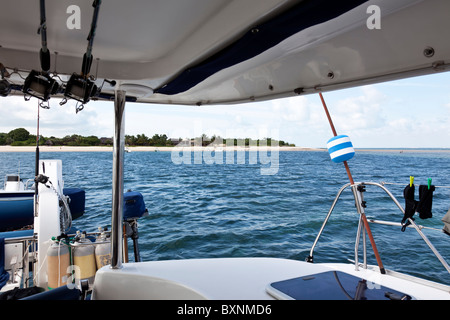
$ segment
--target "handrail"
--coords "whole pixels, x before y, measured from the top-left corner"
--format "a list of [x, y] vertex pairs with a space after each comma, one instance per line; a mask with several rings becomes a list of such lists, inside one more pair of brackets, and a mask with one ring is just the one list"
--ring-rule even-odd
[[28, 187], [28, 183], [31, 182], [35, 183], [33, 182], [35, 182], [34, 179], [27, 179], [25, 183], [25, 190], [34, 190], [30, 188], [34, 186], [33, 185], [32, 183], [31, 187]]
[[36, 240], [36, 237], [33, 235], [29, 236], [27, 236], [13, 237], [5, 238], [5, 244], [9, 244], [14, 243], [25, 241], [31, 241]]
[[[450, 273], [450, 267], [443, 257], [440, 254], [437, 249], [436, 249], [425, 235], [414, 221], [413, 219], [409, 218], [408, 219], [408, 220], [432, 251], [439, 260], [443, 265], [448, 272]], [[397, 200], [387, 188], [382, 185], [378, 183], [368, 182], [369, 183], [365, 183], [365, 184], [377, 186], [379, 187], [387, 193], [392, 199], [399, 208], [404, 215], [405, 212], [403, 208]]]
[[[394, 202], [403, 214], [405, 211], [393, 194], [385, 187], [381, 184], [373, 182], [360, 182], [353, 185], [348, 183], [341, 187], [338, 192], [327, 215], [311, 248], [309, 256], [306, 259], [307, 262], [313, 262], [313, 252], [324, 229], [338, 200], [345, 189], [350, 186], [367, 185], [372, 185], [381, 188]], [[421, 230], [427, 227], [420, 226], [415, 223], [413, 219], [409, 218], [407, 219], [411, 226], [407, 226], [415, 229], [425, 242], [444, 267], [450, 274], [450, 267], [445, 260]], [[364, 263], [364, 268], [367, 268], [366, 259], [366, 246], [364, 232], [364, 226], [361, 222], [361, 218], [360, 218], [355, 246], [355, 263], [356, 271], [358, 268], [358, 257], [359, 239], [363, 233]], [[403, 226], [403, 224], [392, 222], [381, 221], [372, 219], [368, 219], [368, 222], [387, 225], [398, 225]], [[428, 228], [429, 229], [437, 230], [438, 229]]]
[[[408, 225], [406, 226], [403, 224], [398, 222], [394, 222], [381, 220], [377, 220], [370, 218], [368, 218], [368, 221], [371, 223], [385, 225], [401, 227], [414, 228], [412, 225]], [[443, 229], [439, 229], [425, 226], [421, 225], [417, 225], [417, 226], [420, 230], [425, 229], [427, 229], [437, 231], [444, 233], [445, 233]]]
[[342, 193], [347, 187], [351, 185], [352, 184], [348, 183], [341, 187], [337, 194], [329, 211], [324, 221], [314, 242], [310, 251], [310, 253], [306, 260], [308, 262], [313, 262], [313, 253], [315, 246], [316, 246], [321, 235], [336, 204], [339, 198]]
[[[32, 241], [30, 240], [37, 240], [37, 235], [31, 235], [29, 236], [7, 237], [3, 239], [5, 239], [5, 243], [13, 243], [26, 240]], [[101, 234], [103, 232], [106, 234], [110, 235], [111, 233], [111, 231], [107, 230], [105, 230], [101, 232], [100, 231], [92, 232], [87, 232], [86, 235], [89, 236], [97, 236]], [[72, 237], [76, 235], [75, 233], [71, 233], [67, 234], [68, 237]]]
[[[37, 240], [38, 239], [34, 236], [27, 236], [17, 237], [5, 238], [5, 244], [13, 244], [22, 243], [22, 251], [20, 259], [15, 262], [14, 265], [10, 271], [12, 276], [10, 282], [15, 284], [19, 283], [21, 285], [25, 288], [28, 288], [30, 284], [30, 280], [34, 277], [29, 277], [29, 273], [34, 273], [34, 265], [36, 257], [34, 256], [35, 250], [32, 249]], [[19, 276], [19, 281], [16, 277], [16, 273], [18, 270], [22, 270], [21, 276]], [[19, 268], [16, 267], [19, 263], [23, 266]], [[32, 262], [31, 265], [31, 271], [30, 268], [30, 262]], [[32, 257], [30, 261], [30, 256]]]

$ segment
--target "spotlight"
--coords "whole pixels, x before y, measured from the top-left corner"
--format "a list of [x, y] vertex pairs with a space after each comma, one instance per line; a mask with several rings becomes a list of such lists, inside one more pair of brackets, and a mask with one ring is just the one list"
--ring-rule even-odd
[[25, 80], [23, 87], [23, 91], [24, 93], [45, 101], [47, 101], [50, 97], [50, 95], [56, 94], [59, 88], [58, 83], [47, 74], [38, 72], [39, 71], [32, 70], [28, 76]]
[[90, 99], [93, 96], [97, 93], [97, 87], [95, 83], [84, 77], [80, 75], [73, 74], [70, 78], [66, 86], [64, 96], [68, 98], [74, 99], [83, 103], [86, 104]]

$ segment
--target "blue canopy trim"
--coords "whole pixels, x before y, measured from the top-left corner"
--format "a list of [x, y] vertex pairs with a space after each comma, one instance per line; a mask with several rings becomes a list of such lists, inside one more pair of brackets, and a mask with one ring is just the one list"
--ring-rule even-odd
[[167, 84], [160, 88], [155, 90], [155, 93], [170, 95], [174, 95], [188, 90], [219, 71], [237, 64], [252, 58], [265, 51], [275, 46], [289, 37], [309, 27], [320, 24], [335, 18], [359, 6], [368, 0], [350, 0], [346, 1], [324, 0], [305, 0], [273, 19], [252, 28], [242, 37], [234, 43], [197, 65], [184, 71], [176, 78]]

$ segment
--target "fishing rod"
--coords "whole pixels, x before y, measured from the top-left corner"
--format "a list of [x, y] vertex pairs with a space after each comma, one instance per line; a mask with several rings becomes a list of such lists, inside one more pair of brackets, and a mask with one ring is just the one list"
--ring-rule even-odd
[[34, 187], [34, 213], [37, 214], [38, 196], [38, 185], [39, 165], [40, 154], [39, 145], [39, 138], [40, 134], [39, 132], [40, 112], [39, 114], [40, 109], [40, 105], [38, 102], [37, 123], [36, 141], [35, 160], [35, 175], [34, 182], [35, 180]]
[[101, 0], [95, 0], [93, 4], [94, 10], [94, 11], [92, 19], [90, 32], [87, 39], [88, 40], [88, 44], [86, 52], [83, 57], [82, 73], [86, 78], [89, 74], [93, 59], [92, 53], [93, 43], [97, 26], [98, 17], [101, 3]]
[[[59, 86], [54, 79], [49, 76], [50, 64], [50, 52], [47, 46], [47, 34], [46, 17], [45, 0], [40, 0], [40, 23], [38, 32], [41, 36], [41, 48], [39, 54], [41, 68], [41, 72], [39, 72], [32, 70], [26, 79], [23, 88], [23, 92], [44, 101], [48, 100], [51, 94], [55, 94], [59, 87]], [[37, 178], [39, 174], [39, 166], [40, 152], [39, 147], [40, 133], [39, 129], [41, 104], [38, 103], [36, 140], [35, 161], [35, 183], [34, 212], [37, 213], [38, 193], [38, 183]]]
[[[37, 33], [41, 35], [41, 48], [39, 52], [41, 71], [33, 70], [31, 71], [25, 80], [22, 91], [26, 95], [32, 96], [44, 101], [46, 101], [59, 90], [59, 86], [55, 79], [51, 78], [49, 74], [50, 66], [50, 52], [47, 46], [47, 34], [45, 0], [40, 0], [40, 24]], [[26, 97], [25, 100], [29, 100]]]
[[[355, 184], [347, 162], [347, 160], [340, 161], [339, 159], [332, 161], [339, 162], [343, 162], [354, 194], [357, 207], [359, 213], [362, 221], [366, 230], [370, 241], [381, 273], [384, 274], [386, 273], [379, 254], [368, 222], [364, 212], [361, 207], [362, 205], [358, 195], [363, 191], [353, 185]], [[332, 131], [334, 136], [335, 137], [339, 137], [337, 133], [332, 120], [323, 96], [320, 91], [319, 94], [321, 100], [327, 117]]]
[[47, 34], [45, 4], [45, 0], [41, 0], [40, 3], [40, 15], [41, 17], [40, 26], [38, 30], [38, 35], [40, 32], [41, 36], [41, 43], [40, 56], [41, 68], [44, 73], [47, 74], [50, 69], [50, 52], [47, 47]]
[[[98, 89], [94, 82], [88, 79], [93, 59], [92, 51], [99, 13], [101, 2], [101, 0], [94, 0], [92, 6], [94, 7], [94, 11], [92, 19], [90, 32], [87, 38], [88, 44], [86, 51], [83, 56], [81, 72], [80, 74], [73, 73], [67, 84], [64, 94], [66, 98], [74, 99], [82, 103], [80, 107], [77, 106], [76, 112], [81, 111], [84, 107], [83, 105], [89, 102], [90, 98], [96, 94]], [[65, 101], [59, 104], [63, 104], [67, 101]]]

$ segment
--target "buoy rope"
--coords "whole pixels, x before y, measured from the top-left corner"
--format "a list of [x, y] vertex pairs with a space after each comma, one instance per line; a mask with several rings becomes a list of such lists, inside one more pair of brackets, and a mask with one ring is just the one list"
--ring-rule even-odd
[[[379, 254], [368, 222], [366, 217], [364, 213], [361, 213], [361, 218], [370, 241], [381, 273], [384, 274], [386, 273]], [[323, 96], [321, 92], [318, 92], [323, 105], [326, 114], [332, 131], [335, 137], [337, 133]], [[347, 161], [343, 161], [349, 179], [352, 186], [355, 184], [349, 167]]]

